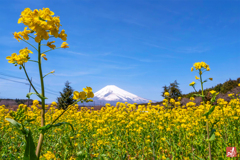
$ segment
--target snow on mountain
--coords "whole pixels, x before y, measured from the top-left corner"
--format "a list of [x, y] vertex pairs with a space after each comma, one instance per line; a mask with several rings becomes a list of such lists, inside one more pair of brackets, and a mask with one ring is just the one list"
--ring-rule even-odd
[[[100, 90], [94, 93], [94, 95], [93, 102], [85, 103], [83, 104], [86, 105], [94, 105], [94, 104], [95, 101], [95, 106], [96, 105], [106, 105], [104, 104], [109, 103], [112, 105], [116, 105], [117, 102], [127, 102], [132, 104], [135, 103], [148, 103], [149, 101], [149, 100], [144, 98], [138, 97], [138, 96], [124, 90], [114, 85], [108, 85], [106, 86]], [[81, 104], [79, 103], [79, 105], [83, 105]]]

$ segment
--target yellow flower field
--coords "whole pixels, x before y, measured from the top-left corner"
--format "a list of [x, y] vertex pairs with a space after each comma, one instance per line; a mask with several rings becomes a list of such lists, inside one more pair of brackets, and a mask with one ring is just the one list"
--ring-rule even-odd
[[[71, 107], [71, 109], [62, 116], [58, 121], [70, 122], [73, 125], [74, 133], [70, 126], [63, 125], [57, 128], [52, 128], [47, 131], [44, 142], [40, 159], [93, 159], [96, 157], [103, 159], [161, 159], [187, 159], [198, 158], [206, 159], [208, 155], [208, 147], [205, 140], [206, 130], [205, 124], [207, 119], [202, 116], [204, 109], [204, 105], [196, 106], [193, 102], [189, 102], [186, 106], [181, 107], [176, 105], [174, 109], [166, 109], [162, 106], [153, 106], [149, 102], [147, 106], [139, 106], [137, 109], [135, 104], [130, 104], [118, 103], [115, 107], [108, 104], [99, 111], [89, 110], [85, 108], [78, 109], [77, 105]], [[239, 132], [240, 103], [238, 98], [228, 103], [222, 99], [218, 99], [218, 104], [213, 112], [209, 117], [209, 124], [210, 130], [215, 134], [214, 139], [211, 143], [211, 153], [213, 159], [226, 159], [226, 146], [240, 147]], [[0, 107], [0, 118], [1, 138], [2, 136], [0, 152], [1, 159], [22, 159], [25, 143], [22, 135], [15, 130], [5, 118], [10, 117], [11, 113], [4, 105]], [[28, 108], [26, 105], [19, 105], [18, 111], [22, 110], [25, 114], [27, 119], [37, 119], [24, 126], [32, 130], [34, 142], [37, 143], [39, 131], [36, 129], [41, 126], [41, 110], [34, 105]], [[53, 104], [45, 115], [46, 120], [46, 124], [50, 124], [63, 110], [54, 109]], [[211, 106], [208, 102], [205, 109], [209, 110]]]
[[[59, 27], [61, 26], [59, 16], [52, 16], [55, 14], [48, 8], [31, 10], [30, 8], [25, 8], [21, 13], [18, 23], [22, 23], [26, 26], [23, 31], [13, 33], [15, 39], [20, 42], [20, 40], [30, 45], [37, 54], [37, 60], [32, 60], [29, 55], [34, 53], [26, 47], [19, 50], [19, 54], [13, 53], [6, 57], [9, 63], [13, 64], [23, 70], [34, 92], [27, 93], [26, 97], [30, 98], [33, 93], [41, 99], [42, 106], [39, 107], [39, 101], [34, 99], [32, 107], [20, 104], [17, 111], [11, 111], [4, 106], [0, 106], [0, 159], [13, 160], [19, 159], [30, 160], [50, 160], [54, 159], [65, 160], [71, 160], [75, 159], [84, 160], [94, 159], [115, 160], [136, 159], [143, 160], [156, 159], [154, 160], [169, 159], [176, 160], [199, 159], [222, 160], [226, 159], [226, 147], [235, 147], [239, 150], [240, 144], [239, 133], [240, 135], [239, 122], [240, 110], [238, 98], [231, 94], [232, 99], [229, 104], [222, 99], [217, 99], [217, 105], [212, 105], [216, 100], [217, 91], [210, 91], [212, 97], [210, 101], [199, 106], [192, 102], [181, 107], [180, 96], [177, 101], [170, 99], [172, 93], [164, 92], [164, 106], [152, 106], [150, 100], [147, 106], [140, 106], [136, 107], [136, 104], [118, 103], [114, 106], [107, 105], [99, 111], [89, 110], [85, 108], [78, 109], [77, 103], [92, 102], [94, 95], [91, 87], [83, 88], [83, 91], [74, 91], [73, 95], [74, 103], [68, 106], [67, 110], [60, 110], [53, 108], [58, 104], [52, 101], [52, 106], [46, 111], [45, 99], [49, 99], [45, 95], [44, 78], [50, 74], [54, 74], [55, 70], [43, 75], [42, 66], [42, 58], [47, 61], [47, 57], [46, 53], [50, 51], [69, 47], [67, 42], [62, 42], [61, 47], [57, 47], [53, 44], [55, 41], [45, 42], [51, 38], [59, 38], [64, 41], [68, 40], [64, 28], [60, 32]], [[37, 90], [29, 79], [25, 64], [29, 62], [33, 62], [38, 66], [41, 85], [41, 91]], [[204, 98], [203, 89], [203, 85], [207, 80], [203, 81], [202, 77], [203, 73], [210, 70], [209, 65], [204, 62], [195, 62], [190, 71], [196, 71], [199, 76], [195, 76], [196, 80], [200, 81], [201, 85], [201, 94], [192, 95]], [[29, 38], [33, 39], [37, 43], [37, 47], [28, 42]], [[40, 50], [42, 46], [47, 46], [51, 49], [44, 51]], [[194, 81], [188, 85], [192, 87], [196, 92]], [[190, 100], [195, 100], [192, 96]], [[208, 78], [210, 81], [214, 78]]]

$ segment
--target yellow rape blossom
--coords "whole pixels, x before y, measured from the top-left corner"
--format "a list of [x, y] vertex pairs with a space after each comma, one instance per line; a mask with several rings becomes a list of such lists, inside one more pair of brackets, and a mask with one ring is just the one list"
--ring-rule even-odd
[[25, 48], [20, 50], [19, 52], [21, 55], [28, 56], [29, 53], [34, 53], [32, 51], [27, 48], [29, 47], [25, 47]]
[[90, 87], [85, 87], [87, 88], [83, 88], [83, 91], [88, 92], [86, 93], [91, 92], [92, 92], [92, 88]]
[[34, 104], [35, 106], [39, 104], [39, 101], [38, 100], [34, 100], [33, 102], [33, 106]]
[[169, 94], [170, 93], [166, 92], [165, 91], [164, 96], [169, 96]]
[[55, 160], [56, 158], [54, 154], [52, 152], [48, 151], [47, 152], [47, 153], [42, 156], [44, 157], [48, 160], [50, 160], [54, 159]]
[[196, 99], [194, 97], [190, 97], [190, 100], [194, 101]]
[[28, 34], [31, 33], [31, 30], [27, 30], [27, 26], [26, 28], [25, 26], [24, 31], [18, 33], [24, 38], [22, 39], [29, 40]]
[[201, 79], [199, 77], [195, 76], [196, 81], [197, 79]]
[[73, 95], [74, 93], [73, 99], [78, 100], [76, 99], [82, 98], [80, 99], [85, 99], [86, 98], [86, 94], [83, 90], [82, 92], [74, 91]]
[[[59, 17], [52, 17], [54, 14], [55, 13], [49, 10], [51, 9], [47, 8], [39, 9], [40, 10], [35, 9], [33, 12], [31, 9], [27, 8], [25, 8], [23, 12], [22, 12], [18, 21], [18, 23], [24, 23], [24, 25], [28, 26], [28, 28], [32, 31], [29, 31], [25, 29], [22, 33], [25, 38], [27, 38], [27, 34], [29, 33], [36, 32], [36, 34], [35, 41], [38, 43], [43, 39], [47, 40], [49, 38], [48, 34], [53, 35], [56, 39], [59, 35], [58, 32], [61, 25], [60, 22]], [[64, 32], [60, 32], [61, 36], [59, 38], [63, 39], [64, 40], [66, 39], [66, 35]], [[20, 39], [16, 33], [14, 36], [17, 40]]]
[[[17, 39], [18, 41], [19, 43], [20, 41], [21, 39], [22, 41], [22, 36], [21, 38], [20, 33], [14, 32], [13, 34], [15, 39]], [[20, 40], [19, 40], [19, 39], [20, 39]]]
[[188, 85], [190, 86], [194, 86], [195, 84], [194, 80], [193, 82]]
[[65, 42], [63, 42], [61, 46], [61, 48], [69, 48], [68, 44]]
[[65, 34], [65, 30], [62, 30], [58, 36], [60, 38], [64, 41], [68, 40], [67, 39], [66, 36], [67, 38], [67, 34]]
[[55, 49], [57, 47], [53, 44], [51, 44], [56, 42], [54, 41], [50, 41], [52, 42], [47, 42], [47, 46], [51, 48], [51, 49]]
[[46, 55], [47, 54], [42, 54], [41, 57], [42, 57], [46, 60], [47, 60]]
[[57, 104], [54, 100], [52, 103], [52, 105], [57, 106]]

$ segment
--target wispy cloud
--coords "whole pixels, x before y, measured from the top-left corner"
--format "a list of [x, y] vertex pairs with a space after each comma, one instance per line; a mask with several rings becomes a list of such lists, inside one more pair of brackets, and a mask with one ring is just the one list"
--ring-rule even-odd
[[168, 58], [179, 59], [183, 59], [180, 57], [174, 56], [167, 54], [160, 54], [155, 56], [158, 56], [156, 57]]
[[72, 73], [66, 73], [54, 74], [57, 76], [70, 77], [80, 76], [92, 74], [94, 73], [90, 72], [74, 72]]
[[128, 56], [116, 54], [111, 54], [111, 56], [115, 56], [124, 58], [136, 60], [137, 61], [150, 63], [155, 62], [162, 62], [158, 60], [148, 59], [146, 57], [146, 59], [135, 57]]
[[122, 21], [127, 23], [139, 26], [144, 27], [145, 27], [147, 26], [143, 24], [135, 21], [133, 20], [127, 19], [123, 19]]
[[139, 65], [132, 65], [127, 67], [126, 65], [122, 66], [113, 65], [109, 65], [105, 64], [107, 65], [100, 66], [108, 69], [114, 69], [123, 70], [127, 70], [137, 68], [135, 67]]
[[104, 62], [108, 62], [116, 64], [126, 64], [124, 62], [120, 61], [111, 60], [105, 59], [99, 59], [99, 58], [96, 60]]
[[118, 76], [129, 77], [135, 77], [148, 74], [148, 72], [143, 72], [141, 73], [136, 73], [132, 74], [120, 75]]
[[92, 56], [90, 57], [95, 56], [106, 56], [112, 54], [110, 52], [106, 52], [97, 54], [90, 54], [84, 53], [73, 51], [68, 51], [70, 50], [67, 51], [63, 50], [65, 51], [62, 50], [61, 52], [73, 54], [84, 56]]
[[87, 54], [73, 51], [67, 51], [63, 50], [65, 51], [62, 50], [62, 52], [68, 53], [75, 54], [83, 56], [89, 56]]
[[181, 47], [176, 49], [176, 52], [187, 53], [201, 53], [211, 50], [207, 47], [201, 47], [195, 46], [197, 47], [193, 46], [189, 46], [191, 47]]
[[143, 44], [154, 47], [163, 49], [173, 51], [175, 50], [169, 48], [158, 45], [150, 43], [144, 42]]
[[109, 79], [107, 80], [112, 79], [118, 79], [119, 81], [119, 77], [135, 77], [145, 75], [149, 73], [147, 72], [142, 72], [140, 73], [126, 74], [120, 75], [122, 74], [118, 74], [114, 76], [110, 75], [100, 74], [102, 75], [90, 75], [90, 77], [98, 78], [105, 79]]
[[171, 49], [173, 48], [164, 47], [159, 45], [147, 43], [143, 43], [145, 44], [149, 46], [150, 46], [163, 49], [166, 50], [176, 52], [189, 54], [187, 53], [202, 53], [210, 50], [210, 48], [208, 47], [197, 46], [181, 47], [177, 47], [174, 49], [175, 48]]

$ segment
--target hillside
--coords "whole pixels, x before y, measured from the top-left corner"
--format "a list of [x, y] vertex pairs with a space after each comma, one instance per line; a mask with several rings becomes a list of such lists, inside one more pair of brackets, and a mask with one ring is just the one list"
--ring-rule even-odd
[[[108, 85], [97, 92], [95, 93], [95, 97], [92, 99], [97, 101], [98, 102], [102, 102], [101, 104], [97, 103], [91, 103], [85, 104], [79, 103], [79, 106], [91, 108], [91, 106], [95, 106], [95, 109], [99, 109], [111, 100], [111, 105], [115, 105], [117, 101], [121, 102], [128, 101], [128, 103], [131, 103], [138, 102], [138, 105], [147, 105], [148, 101], [148, 100], [137, 96], [119, 88], [113, 85]], [[210, 100], [208, 94], [209, 90], [215, 90], [220, 93], [216, 96], [216, 100], [220, 98], [224, 99], [224, 100], [228, 102], [232, 99], [227, 95], [234, 93], [235, 95], [240, 93], [240, 88], [237, 83], [240, 83], [240, 78], [236, 79], [238, 80], [232, 80], [230, 79], [222, 84], [219, 84], [211, 88], [204, 89], [204, 93], [207, 97], [206, 96], [206, 100]], [[4, 105], [10, 109], [12, 108], [14, 110], [17, 108], [18, 104], [23, 102], [23, 103], [27, 105], [28, 103], [28, 99], [0, 99], [0, 105]], [[187, 94], [183, 94], [182, 96], [181, 105], [185, 105], [190, 101], [188, 97], [190, 97], [194, 94], [199, 94], [200, 90], [197, 92], [192, 92]], [[193, 101], [197, 106], [201, 104], [203, 98], [199, 97], [195, 97], [195, 100]], [[163, 101], [157, 102], [153, 101], [152, 105], [162, 105]], [[33, 100], [31, 98], [29, 101], [29, 105], [32, 105]]]

